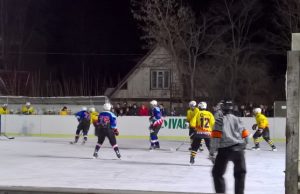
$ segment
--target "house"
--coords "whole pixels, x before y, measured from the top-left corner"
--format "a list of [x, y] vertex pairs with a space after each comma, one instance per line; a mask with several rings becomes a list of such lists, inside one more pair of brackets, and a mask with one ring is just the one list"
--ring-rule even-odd
[[161, 47], [155, 47], [146, 54], [115, 88], [107, 90], [105, 94], [110, 98], [112, 102], [116, 102], [141, 103], [147, 103], [154, 99], [163, 104], [169, 110], [174, 107], [179, 105], [175, 104], [182, 99], [184, 91], [183, 90], [183, 86], [179, 78], [180, 73], [178, 71], [167, 50]]

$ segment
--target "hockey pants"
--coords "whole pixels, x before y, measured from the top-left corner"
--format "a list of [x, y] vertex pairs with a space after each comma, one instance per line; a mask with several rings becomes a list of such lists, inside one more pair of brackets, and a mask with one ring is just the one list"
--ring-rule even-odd
[[149, 128], [150, 130], [150, 139], [151, 147], [157, 146], [155, 147], [159, 148], [160, 147], [158, 139], [158, 133], [161, 127], [161, 125], [159, 125], [155, 126], [155, 127], [151, 125]]
[[75, 142], [77, 142], [79, 138], [80, 134], [81, 130], [82, 131], [85, 142], [87, 139], [87, 137], [90, 126], [90, 121], [88, 120], [82, 120], [84, 121], [80, 121], [77, 127], [75, 138]]

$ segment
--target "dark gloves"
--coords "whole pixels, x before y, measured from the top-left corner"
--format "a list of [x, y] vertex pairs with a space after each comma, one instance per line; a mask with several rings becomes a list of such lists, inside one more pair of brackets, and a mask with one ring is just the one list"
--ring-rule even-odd
[[114, 128], [113, 131], [116, 136], [120, 135], [119, 134], [119, 132], [117, 128]]
[[256, 130], [257, 128], [257, 124], [255, 124], [252, 126], [252, 130]]

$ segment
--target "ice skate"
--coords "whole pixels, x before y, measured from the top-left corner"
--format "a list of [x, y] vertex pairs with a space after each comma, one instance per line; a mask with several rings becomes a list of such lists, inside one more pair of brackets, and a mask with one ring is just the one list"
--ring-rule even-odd
[[98, 153], [96, 152], [94, 152], [93, 157], [95, 159], [99, 158], [98, 157]]
[[272, 146], [272, 151], [276, 152], [277, 150], [276, 146]]
[[259, 146], [255, 146], [251, 148], [253, 149], [252, 150], [256, 151], [260, 150], [260, 147]]
[[116, 155], [120, 160], [121, 156], [121, 155], [119, 151], [116, 151]]
[[70, 144], [76, 144], [78, 142], [76, 141], [71, 141]]
[[195, 163], [195, 159], [192, 155], [190, 158], [190, 165], [193, 165]]
[[86, 141], [87, 140], [83, 140], [81, 144], [81, 145], [85, 145]]
[[149, 149], [151, 151], [153, 151], [155, 148], [154, 144], [153, 146], [152, 144]]

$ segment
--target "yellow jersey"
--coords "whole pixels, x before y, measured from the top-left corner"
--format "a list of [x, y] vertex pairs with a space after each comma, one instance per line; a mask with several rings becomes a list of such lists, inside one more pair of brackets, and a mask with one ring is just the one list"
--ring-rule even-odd
[[7, 108], [5, 109], [2, 107], [0, 107], [0, 114], [9, 114], [9, 110]]
[[90, 113], [91, 123], [95, 125], [98, 121], [98, 117], [99, 113], [95, 111], [94, 111]]
[[26, 106], [22, 106], [21, 111], [22, 114], [34, 114], [35, 112], [34, 108], [32, 106], [28, 107]]
[[196, 125], [196, 121], [195, 118], [198, 113], [199, 113], [199, 109], [196, 107], [193, 109], [189, 108], [187, 112], [187, 114], [186, 119], [188, 123], [189, 121], [189, 124], [191, 127]]
[[202, 132], [204, 133], [208, 132], [210, 134], [212, 130], [215, 123], [215, 119], [212, 113], [206, 110], [200, 110], [196, 116], [196, 125], [195, 127], [197, 132], [202, 133]]
[[61, 110], [59, 113], [59, 115], [69, 115], [68, 110]]
[[267, 117], [261, 113], [257, 113], [255, 117], [257, 126], [259, 129], [266, 129], [264, 128], [269, 127], [269, 125]]

